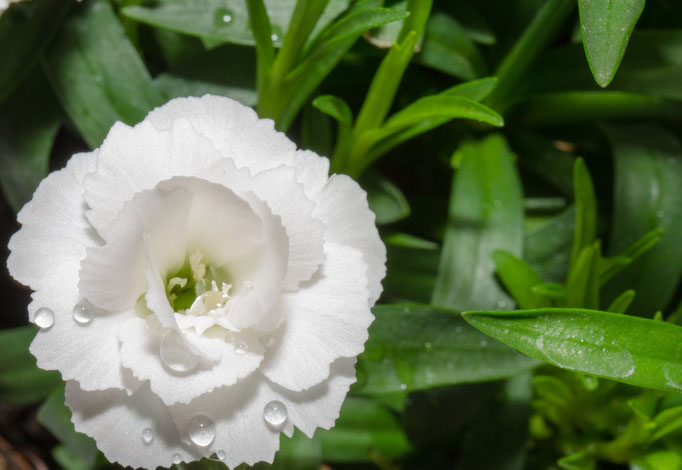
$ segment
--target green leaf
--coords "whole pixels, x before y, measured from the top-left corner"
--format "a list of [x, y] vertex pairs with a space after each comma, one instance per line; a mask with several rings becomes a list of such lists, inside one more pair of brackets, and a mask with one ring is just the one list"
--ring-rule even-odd
[[432, 299], [435, 305], [459, 309], [486, 308], [503, 308], [511, 305], [512, 300], [499, 286], [494, 276], [495, 266], [491, 256], [494, 249], [503, 249], [520, 258], [523, 241], [523, 199], [520, 180], [511, 153], [503, 137], [492, 135], [479, 142], [464, 142], [458, 150], [462, 155], [460, 168], [456, 173], [453, 180], [448, 219], [438, 276]]
[[[668, 132], [651, 124], [636, 126], [608, 126], [607, 134], [612, 144], [615, 172], [613, 216], [609, 249], [612, 254], [641, 255], [607, 285], [607, 297], [612, 298], [627, 289], [634, 289], [638, 294], [631, 307], [634, 313], [647, 316], [658, 310], [664, 310], [672, 299], [682, 273], [682, 252], [679, 248], [679, 235], [682, 231], [682, 148], [678, 140]], [[660, 236], [658, 243], [642, 255], [642, 250], [648, 247]], [[661, 235], [656, 229], [662, 229], [666, 232]]]
[[566, 305], [572, 307], [597, 309], [600, 305], [600, 276], [599, 269], [601, 257], [601, 250], [599, 242], [595, 242], [593, 245], [584, 247], [580, 252], [574, 265], [569, 273], [566, 285]]
[[555, 144], [545, 138], [530, 132], [514, 132], [509, 137], [511, 146], [519, 156], [519, 164], [522, 168], [530, 170], [534, 175], [547, 181], [565, 196], [570, 196], [574, 195], [572, 178], [574, 163], [574, 158], [572, 154], [558, 149]]
[[[263, 0], [246, 0], [249, 18], [249, 24], [256, 43], [257, 61], [257, 88], [259, 97], [263, 95], [268, 84], [268, 75], [275, 59], [275, 50], [273, 45], [271, 24]], [[223, 18], [223, 23], [228, 19], [232, 22], [232, 15], [226, 12]]]
[[155, 87], [144, 64], [127, 38], [108, 1], [104, 0], [92, 0], [78, 5], [56, 36], [45, 53], [45, 64], [49, 79], [63, 107], [86, 142], [93, 148], [99, 146], [113, 124], [119, 120], [129, 124], [135, 124], [143, 119], [150, 110], [163, 103], [163, 98]]
[[416, 60], [420, 63], [463, 80], [472, 80], [484, 75], [486, 71], [486, 65], [480, 53], [459, 22], [450, 16], [441, 12], [436, 12], [429, 18], [426, 28], [421, 52], [416, 56]]
[[628, 290], [624, 292], [613, 301], [607, 309], [608, 312], [616, 313], [625, 314], [635, 297], [635, 290]]
[[389, 237], [385, 240], [387, 248], [387, 275], [383, 282], [385, 296], [395, 300], [426, 303], [430, 301], [437, 274], [439, 261], [441, 255], [439, 246], [435, 243], [401, 234]]
[[662, 451], [657, 451], [646, 455], [633, 461], [630, 468], [633, 470], [682, 470], [682, 457], [679, 452], [674, 450], [668, 451], [664, 450]]
[[443, 95], [461, 96], [476, 101], [480, 101], [487, 97], [494, 88], [497, 82], [497, 77], [487, 77], [476, 80], [474, 80], [459, 84], [448, 89], [442, 92]]
[[513, 296], [520, 308], [527, 309], [547, 306], [547, 300], [532, 290], [533, 287], [542, 283], [542, 279], [538, 275], [531, 266], [521, 259], [503, 250], [495, 250], [492, 254], [492, 258], [496, 265], [497, 272], [505, 286]]
[[542, 309], [538, 310], [507, 312], [484, 311], [463, 313], [464, 318], [478, 329], [528, 355], [568, 370], [578, 371], [638, 386], [667, 391], [682, 391], [682, 328], [668, 323], [624, 315], [591, 310], [569, 309]]
[[358, 358], [358, 383], [351, 389], [355, 394], [370, 395], [381, 395], [392, 392], [420, 390], [449, 384], [489, 381], [513, 376], [537, 366], [536, 361], [518, 354], [504, 345], [487, 337], [469, 326], [457, 312], [426, 306], [405, 304], [376, 306], [373, 310], [376, 319], [370, 328], [369, 339], [365, 346], [365, 352]]
[[37, 415], [37, 421], [50, 431], [58, 440], [64, 444], [78, 457], [91, 466], [95, 463], [99, 452], [93, 439], [86, 435], [76, 432], [71, 421], [71, 412], [65, 404], [64, 389], [64, 385], [55, 389], [49, 396], [39, 409]]
[[596, 465], [595, 458], [587, 451], [580, 451], [563, 457], [557, 461], [557, 463], [561, 469], [570, 470], [594, 470]]
[[592, 244], [596, 236], [597, 212], [594, 188], [589, 172], [582, 158], [578, 158], [575, 162], [573, 172], [574, 195], [576, 210], [575, 233], [573, 241], [573, 246], [571, 254], [571, 270], [578, 260], [578, 257], [583, 249]]
[[544, 280], [554, 282], [563, 282], [568, 272], [575, 224], [575, 207], [569, 207], [561, 213], [528, 231], [524, 241], [524, 258]]
[[596, 82], [602, 87], [606, 87], [612, 80], [621, 61], [631, 34], [638, 19], [644, 8], [645, 0], [610, 0], [606, 1], [584, 0], [578, 0], [583, 43], [590, 67]]
[[546, 283], [544, 284], [540, 284], [533, 286], [532, 291], [538, 294], [551, 298], [565, 300], [567, 296], [566, 288], [562, 285], [557, 283]]
[[257, 102], [256, 79], [254, 75], [255, 65], [253, 50], [245, 47], [226, 45], [201, 54], [176, 64], [167, 71], [160, 74], [154, 79], [155, 85], [167, 100], [174, 98], [191, 96], [200, 97], [206, 94], [211, 94], [228, 97], [236, 100], [247, 106], [254, 106]]
[[0, 104], [0, 177], [0, 181], [5, 198], [14, 211], [18, 212], [24, 204], [30, 200], [39, 183], [48, 174], [49, 158], [56, 135], [62, 121], [62, 113], [41, 71], [37, 69], [31, 74], [9, 99]]
[[521, 470], [526, 468], [526, 444], [531, 407], [530, 402], [532, 397], [531, 374], [524, 374], [507, 381], [500, 397], [477, 417], [468, 433], [464, 438], [455, 468], [459, 468], [471, 470]]
[[374, 172], [368, 172], [362, 176], [360, 182], [361, 186], [367, 191], [367, 197], [370, 209], [376, 214], [376, 224], [383, 225], [393, 223], [403, 219], [410, 215], [410, 206], [399, 188], [378, 173]]
[[[204, 0], [197, 2], [190, 0], [159, 0], [149, 5], [133, 5], [124, 7], [121, 11], [124, 16], [149, 25], [219, 42], [226, 42], [253, 46], [256, 42], [251, 28], [246, 2], [235, 0]], [[289, 27], [296, 0], [264, 0], [267, 15], [272, 26], [272, 32], [277, 36], [273, 41], [274, 45], [279, 47]], [[348, 7], [349, 0], [331, 0], [330, 4], [318, 24], [318, 29], [325, 26]]]
[[313, 100], [312, 104], [321, 111], [337, 120], [341, 124], [349, 126], [352, 125], [352, 113], [349, 107], [344, 100], [332, 95], [322, 95]]
[[65, 0], [36, 0], [31, 2], [24, 2], [13, 4], [0, 17], [0, 71], [0, 102], [10, 95], [23, 80], [39, 59], [44, 48], [61, 23], [70, 3]]
[[29, 346], [36, 333], [35, 328], [27, 326], [13, 329], [0, 330], [0, 342], [3, 352], [0, 356], [0, 402], [10, 404], [27, 404], [37, 402], [46, 397], [61, 381], [58, 373], [54, 371], [46, 371], [38, 368], [35, 359], [29, 352]]
[[678, 406], [664, 410], [654, 417], [653, 422], [655, 426], [651, 435], [648, 439], [649, 443], [653, 442], [662, 438], [682, 428], [682, 406]]

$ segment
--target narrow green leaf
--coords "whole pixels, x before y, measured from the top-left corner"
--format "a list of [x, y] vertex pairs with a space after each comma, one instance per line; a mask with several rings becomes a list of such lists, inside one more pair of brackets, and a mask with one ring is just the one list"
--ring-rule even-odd
[[444, 385], [487, 381], [514, 376], [537, 365], [536, 361], [520, 355], [498, 342], [469, 327], [457, 312], [427, 306], [406, 304], [377, 306], [373, 309], [376, 319], [370, 328], [369, 339], [365, 346], [365, 352], [358, 358], [358, 382], [352, 389], [355, 394], [370, 395], [385, 394], [391, 392], [420, 390]]
[[600, 285], [599, 268], [601, 256], [600, 242], [595, 242], [593, 245], [584, 247], [580, 252], [574, 265], [569, 273], [566, 285], [566, 298], [567, 306], [579, 308], [587, 308], [596, 309], [600, 307], [599, 299]]
[[[275, 52], [272, 37], [272, 29], [265, 5], [263, 0], [246, 0], [246, 4], [249, 18], [249, 24], [256, 44], [257, 62], [257, 85], [258, 95], [262, 97], [268, 82], [268, 76], [275, 58]], [[232, 15], [226, 12], [223, 17], [223, 22], [227, 19], [232, 20]]]
[[667, 323], [625, 315], [591, 310], [569, 309], [542, 309], [538, 310], [507, 312], [469, 312], [462, 315], [468, 322], [485, 333], [531, 356], [565, 369], [578, 371], [638, 386], [667, 391], [682, 391], [682, 327]]
[[575, 162], [573, 170], [574, 197], [575, 199], [576, 213], [575, 232], [571, 257], [571, 270], [576, 263], [583, 248], [592, 244], [596, 236], [597, 212], [594, 188], [590, 174], [582, 158], [578, 158]]
[[14, 211], [18, 212], [25, 203], [29, 201], [38, 184], [48, 174], [49, 158], [55, 137], [62, 121], [62, 113], [40, 69], [31, 73], [20, 87], [4, 102], [0, 103], [0, 177], [0, 183], [6, 200]]
[[163, 103], [163, 98], [155, 87], [149, 74], [133, 46], [128, 40], [109, 2], [105, 0], [92, 0], [78, 5], [57, 34], [45, 54], [45, 63], [48, 76], [57, 95], [67, 113], [86, 142], [93, 148], [99, 146], [113, 124], [119, 120], [129, 124], [135, 124], [143, 119], [150, 110]]
[[59, 375], [56, 371], [46, 371], [38, 368], [35, 360], [29, 351], [29, 346], [36, 333], [35, 328], [27, 326], [13, 329], [0, 330], [0, 342], [3, 352], [0, 356], [0, 402], [11, 404], [27, 404], [37, 402], [49, 395], [51, 391], [61, 383]]
[[631, 470], [682, 470], [682, 457], [677, 450], [664, 450], [650, 453], [642, 457], [635, 459], [631, 462]]
[[574, 162], [574, 157], [571, 153], [557, 149], [556, 142], [551, 142], [546, 138], [534, 133], [518, 131], [509, 136], [510, 144], [514, 151], [519, 154], [519, 163], [520, 167], [531, 171], [534, 175], [547, 181], [565, 196], [570, 196], [574, 195], [572, 178]]
[[497, 82], [497, 77], [487, 77], [470, 81], [456, 85], [442, 92], [443, 95], [461, 96], [476, 101], [480, 101], [487, 97], [494, 88]]
[[567, 296], [567, 292], [566, 288], [562, 285], [557, 283], [546, 283], [544, 284], [540, 284], [533, 286], [532, 291], [538, 294], [546, 296], [551, 298], [565, 300]]
[[608, 312], [616, 313], [625, 314], [635, 297], [635, 290], [628, 290], [624, 292], [613, 301], [607, 309]]
[[475, 101], [465, 97], [440, 94], [422, 98], [412, 103], [389, 118], [382, 128], [383, 133], [387, 133], [393, 130], [417, 124], [424, 121], [460, 118], [465, 118], [484, 122], [498, 127], [504, 124], [503, 118], [489, 108]]
[[631, 263], [632, 259], [626, 256], [619, 255], [614, 257], [602, 258], [599, 260], [600, 283], [604, 284]]
[[580, 451], [563, 457], [556, 462], [561, 469], [568, 470], [594, 470], [596, 467], [596, 461], [589, 451]]
[[543, 280], [554, 282], [563, 282], [566, 278], [568, 272], [575, 224], [575, 208], [571, 206], [559, 214], [549, 219], [545, 222], [529, 230], [525, 236], [524, 245], [524, 259], [536, 270]]
[[503, 250], [495, 250], [492, 254], [492, 258], [496, 265], [497, 272], [505, 286], [513, 296], [520, 308], [527, 309], [547, 306], [547, 300], [532, 290], [533, 287], [542, 283], [542, 280], [536, 272], [526, 262], [510, 253]]
[[57, 439], [68, 447], [78, 457], [92, 466], [97, 458], [98, 454], [98, 450], [94, 440], [88, 436], [75, 431], [73, 423], [71, 421], [71, 412], [65, 404], [64, 389], [63, 385], [53, 391], [39, 409], [37, 415], [37, 421], [50, 431]]
[[448, 219], [438, 276], [432, 299], [433, 304], [458, 309], [487, 308], [503, 308], [511, 305], [512, 300], [499, 286], [494, 276], [495, 266], [491, 256], [494, 249], [503, 249], [518, 257], [521, 253], [523, 241], [523, 201], [521, 185], [512, 155], [503, 137], [492, 135], [479, 142], [464, 142], [458, 151], [462, 153], [461, 166], [453, 178]]
[[321, 111], [337, 120], [341, 124], [349, 126], [352, 125], [352, 113], [349, 107], [343, 99], [332, 95], [322, 95], [313, 100], [312, 104]]
[[650, 443], [660, 439], [682, 428], [682, 406], [675, 407], [664, 410], [657, 415], [653, 420], [655, 427], [648, 441]]
[[0, 72], [0, 103], [11, 94], [37, 62], [44, 48], [61, 23], [70, 3], [66, 0], [37, 0], [30, 2], [19, 2], [10, 5], [0, 18]]
[[[607, 297], [612, 298], [627, 289], [635, 289], [637, 296], [632, 305], [632, 312], [648, 315], [657, 310], [665, 310], [674, 295], [682, 273], [682, 252], [679, 248], [679, 234], [682, 230], [682, 147], [676, 137], [659, 127], [650, 124], [635, 126], [608, 126], [607, 134], [612, 144], [615, 172], [613, 216], [609, 249], [612, 254], [641, 255], [606, 286]], [[641, 250], [649, 247], [660, 236], [658, 243], [642, 255]], [[656, 229], [662, 229], [666, 232], [661, 235]]]
[[367, 197], [370, 209], [376, 214], [376, 224], [383, 225], [393, 223], [408, 217], [410, 213], [410, 206], [399, 188], [378, 173], [374, 172], [366, 172], [359, 181], [361, 185], [367, 192]]
[[564, 407], [573, 399], [573, 393], [565, 382], [553, 376], [543, 375], [539, 375], [534, 377], [533, 378], [533, 388], [537, 396], [552, 404]]
[[601, 273], [600, 278], [603, 285], [624, 269], [631, 263], [656, 245], [660, 240], [664, 232], [662, 229], [654, 229], [643, 236], [623, 251], [621, 255], [608, 258], [602, 258], [600, 270]]
[[612, 80], [621, 61], [631, 34], [638, 19], [644, 8], [645, 0], [610, 0], [606, 1], [578, 0], [582, 37], [586, 55], [595, 80], [601, 87], [606, 87]]

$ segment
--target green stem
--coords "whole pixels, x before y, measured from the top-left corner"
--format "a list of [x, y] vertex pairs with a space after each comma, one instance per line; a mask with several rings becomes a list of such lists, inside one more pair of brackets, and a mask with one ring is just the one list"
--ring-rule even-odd
[[247, 5], [251, 27], [256, 41], [257, 63], [257, 90], [260, 102], [262, 98], [268, 82], [268, 74], [273, 64], [275, 52], [271, 37], [271, 26], [263, 0], [247, 0]]
[[498, 79], [498, 83], [487, 99], [486, 104], [500, 112], [504, 110], [506, 105], [505, 101], [513, 91], [518, 81], [526, 71], [529, 66], [555, 35], [557, 31], [574, 9], [576, 0], [548, 0], [538, 12], [531, 23], [499, 66], [495, 74]]

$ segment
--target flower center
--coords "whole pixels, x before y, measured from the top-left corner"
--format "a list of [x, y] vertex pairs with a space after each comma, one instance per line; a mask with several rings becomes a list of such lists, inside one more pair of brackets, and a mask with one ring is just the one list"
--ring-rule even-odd
[[175, 312], [196, 315], [206, 315], [217, 309], [224, 307], [230, 298], [229, 291], [232, 285], [229, 281], [229, 275], [226, 269], [210, 265], [203, 262], [203, 254], [198, 250], [189, 256], [187, 261], [180, 270], [167, 277], [166, 286], [166, 294], [171, 306]]

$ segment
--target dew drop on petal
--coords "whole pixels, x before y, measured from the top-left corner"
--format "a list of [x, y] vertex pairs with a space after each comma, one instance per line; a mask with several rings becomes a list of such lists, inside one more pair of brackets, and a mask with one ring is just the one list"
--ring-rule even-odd
[[154, 433], [152, 429], [150, 428], [145, 428], [142, 432], [142, 438], [143, 442], [147, 445], [151, 444], [154, 438]]
[[82, 325], [86, 325], [92, 320], [93, 316], [93, 307], [89, 303], [85, 302], [80, 302], [74, 306], [73, 311], [73, 317], [76, 322]]
[[33, 322], [41, 329], [47, 329], [51, 327], [54, 323], [54, 313], [51, 309], [44, 307], [40, 307], [35, 313]]
[[177, 464], [181, 463], [182, 459], [181, 455], [177, 453], [176, 453], [171, 456], [171, 460], [173, 464]]
[[226, 454], [225, 451], [221, 450], [219, 450], [216, 454], [218, 460], [222, 461], [226, 458]]
[[200, 447], [207, 447], [212, 443], [215, 437], [215, 424], [208, 416], [201, 414], [196, 415], [190, 420], [188, 433], [190, 438], [193, 443]]
[[244, 281], [242, 285], [243, 285], [243, 289], [247, 291], [250, 290], [252, 290], [255, 286], [255, 284], [253, 282], [249, 281]]
[[177, 372], [189, 372], [197, 366], [200, 358], [191, 352], [185, 344], [180, 334], [175, 331], [170, 331], [164, 335], [160, 345], [159, 351], [162, 362], [171, 370]]
[[247, 353], [248, 351], [248, 346], [245, 342], [241, 341], [239, 341], [234, 344], [234, 352], [239, 355], [243, 355]]
[[268, 402], [264, 408], [264, 418], [267, 423], [273, 426], [280, 426], [285, 423], [288, 418], [288, 414], [286, 406], [280, 401], [275, 400]]

